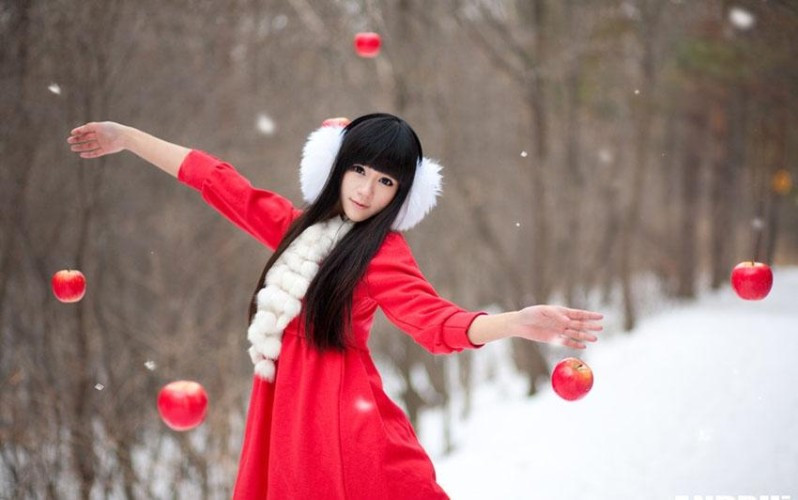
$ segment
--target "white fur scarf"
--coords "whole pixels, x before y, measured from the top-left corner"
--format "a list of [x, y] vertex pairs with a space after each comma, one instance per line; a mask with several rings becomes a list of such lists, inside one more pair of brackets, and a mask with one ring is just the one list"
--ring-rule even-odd
[[320, 265], [335, 245], [352, 228], [353, 223], [336, 216], [331, 219], [310, 226], [295, 239], [275, 262], [266, 275], [263, 288], [257, 293], [257, 311], [248, 329], [248, 339], [252, 344], [249, 350], [256, 375], [269, 381], [274, 381], [275, 371], [275, 362], [279, 357], [284, 329], [301, 312], [301, 301], [305, 295], [310, 283], [318, 272]]

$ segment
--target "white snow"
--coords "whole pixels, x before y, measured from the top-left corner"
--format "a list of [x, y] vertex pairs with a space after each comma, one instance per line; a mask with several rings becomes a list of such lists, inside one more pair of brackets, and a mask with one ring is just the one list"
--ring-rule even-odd
[[739, 7], [732, 7], [729, 11], [729, 21], [737, 28], [743, 30], [749, 29], [755, 24], [755, 17], [746, 9]]
[[[446, 457], [442, 453], [439, 418], [427, 413], [422, 418], [420, 439], [435, 463], [439, 482], [453, 499], [646, 499], [705, 498], [726, 495], [734, 499], [767, 495], [798, 498], [798, 368], [798, 268], [775, 268], [772, 293], [762, 302], [747, 302], [737, 298], [729, 288], [647, 318], [631, 334], [606, 332], [585, 351], [563, 353], [580, 357], [592, 367], [596, 381], [592, 390], [584, 399], [571, 403], [556, 397], [547, 382], [536, 397], [525, 398], [525, 382], [509, 367], [498, 364], [494, 381], [478, 386], [471, 417], [453, 426], [455, 451]], [[485, 346], [481, 359], [506, 360], [507, 342]]]
[[267, 136], [274, 135], [276, 128], [275, 123], [272, 118], [264, 113], [260, 113], [257, 117], [256, 123], [256, 127], [258, 131], [262, 134]]
[[599, 150], [598, 155], [599, 160], [604, 164], [608, 164], [612, 162], [614, 158], [613, 152], [607, 147], [604, 147]]

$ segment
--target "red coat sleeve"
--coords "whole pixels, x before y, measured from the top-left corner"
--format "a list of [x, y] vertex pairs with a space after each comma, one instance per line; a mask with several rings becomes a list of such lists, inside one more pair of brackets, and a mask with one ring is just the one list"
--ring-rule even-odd
[[474, 312], [468, 311], [440, 297], [421, 272], [403, 235], [391, 231], [369, 265], [365, 278], [369, 294], [377, 303], [391, 322], [414, 338], [416, 342], [435, 354], [458, 352], [466, 348], [478, 348], [483, 346], [473, 344], [467, 336], [468, 329], [475, 318], [486, 312]]
[[192, 150], [183, 161], [178, 172], [178, 180], [200, 192], [204, 200], [237, 226], [273, 250], [277, 247], [291, 222], [300, 213], [288, 199], [270, 191], [253, 188], [249, 181], [230, 165], [203, 151]]

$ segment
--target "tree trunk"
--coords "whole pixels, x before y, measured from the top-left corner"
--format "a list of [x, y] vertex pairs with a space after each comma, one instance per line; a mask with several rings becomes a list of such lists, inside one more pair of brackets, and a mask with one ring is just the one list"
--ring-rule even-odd
[[709, 165], [710, 171], [711, 242], [710, 240], [711, 282], [712, 289], [717, 289], [727, 282], [732, 263], [733, 219], [733, 208], [737, 198], [737, 186], [730, 154], [731, 149], [730, 122], [728, 115], [729, 103], [725, 92], [718, 91], [710, 106], [709, 119], [711, 158]]
[[534, 161], [530, 162], [529, 177], [532, 200], [533, 240], [532, 244], [533, 260], [536, 264], [533, 268], [532, 284], [533, 298], [536, 303], [543, 303], [548, 300], [551, 290], [549, 265], [550, 261], [549, 245], [551, 241], [548, 210], [546, 201], [545, 176], [548, 166], [548, 121], [546, 105], [546, 83], [539, 69], [547, 60], [548, 53], [547, 12], [546, 0], [534, 0], [534, 17], [531, 21], [531, 29], [535, 34], [535, 58], [538, 62], [537, 67], [530, 67], [526, 69], [529, 80], [526, 96], [533, 129]]
[[[7, 44], [0, 53], [0, 68], [2, 79], [9, 82], [9, 92], [0, 99], [10, 107], [10, 112], [4, 119], [6, 125], [0, 128], [0, 153], [10, 167], [4, 167], [0, 176], [3, 184], [0, 190], [3, 199], [0, 217], [0, 226], [3, 236], [0, 240], [0, 316], [4, 316], [7, 292], [15, 261], [12, 257], [18, 233], [17, 226], [21, 219], [23, 206], [22, 199], [30, 179], [35, 148], [36, 135], [31, 133], [32, 125], [27, 105], [28, 101], [26, 80], [28, 76], [30, 63], [30, 33], [32, 1], [10, 3], [9, 19], [9, 35], [2, 38]], [[19, 135], [17, 131], [26, 131]]]
[[767, 219], [765, 223], [765, 238], [762, 258], [765, 263], [772, 265], [775, 257], [780, 227], [780, 218], [783, 196], [776, 193], [772, 186], [772, 181], [777, 171], [787, 167], [787, 132], [789, 128], [788, 104], [787, 99], [774, 99], [775, 112], [770, 118], [770, 132], [767, 136], [770, 143], [769, 151], [772, 156], [766, 167], [765, 191], [767, 202]]
[[[532, 269], [532, 289], [533, 301], [538, 304], [547, 302], [551, 292], [550, 252], [551, 234], [546, 199], [545, 176], [548, 166], [548, 127], [546, 103], [546, 82], [538, 70], [547, 59], [548, 46], [547, 21], [547, 8], [545, 0], [535, 0], [533, 8], [534, 16], [530, 21], [530, 27], [535, 34], [535, 55], [539, 65], [525, 68], [529, 80], [526, 92], [527, 104], [533, 127], [534, 161], [529, 163], [529, 177], [531, 196], [531, 213], [530, 217], [533, 222], [532, 245], [532, 259], [535, 264]], [[513, 340], [514, 358], [518, 367], [528, 377], [528, 395], [535, 395], [538, 379], [548, 374], [548, 368], [537, 346], [533, 342]]]
[[[579, 116], [581, 105], [579, 90], [581, 79], [581, 59], [577, 56], [571, 61], [566, 82], [566, 129], [568, 133], [566, 137], [566, 168], [567, 176], [562, 183], [565, 196], [563, 201], [566, 212], [566, 221], [564, 234], [559, 235], [562, 260], [559, 268], [564, 270], [564, 293], [566, 305], [573, 307], [581, 307], [576, 302], [575, 288], [582, 269], [581, 263], [584, 256], [579, 250], [581, 249], [581, 211], [584, 186], [584, 180], [580, 166], [579, 150], [581, 145], [581, 132]], [[569, 38], [573, 40], [579, 40], [579, 32], [574, 17], [574, 0], [566, 0], [565, 7]]]
[[703, 103], [698, 96], [694, 95], [691, 99], [689, 107], [685, 112], [684, 149], [681, 168], [682, 172], [681, 234], [679, 240], [677, 297], [684, 298], [692, 298], [696, 297], [697, 259], [697, 231], [699, 187], [702, 158], [701, 152], [704, 144], [705, 117]]
[[648, 157], [651, 140], [651, 126], [653, 119], [653, 100], [656, 93], [654, 40], [658, 29], [660, 6], [647, 2], [643, 2], [643, 20], [642, 29], [637, 38], [642, 47], [642, 56], [641, 60], [642, 88], [637, 90], [634, 100], [635, 131], [634, 129], [635, 145], [634, 161], [632, 172], [630, 200], [625, 212], [621, 231], [620, 254], [620, 278], [623, 296], [624, 322], [624, 330], [628, 331], [634, 328], [636, 323], [636, 313], [631, 282], [635, 268], [634, 261], [637, 254], [636, 234], [642, 207], [642, 201], [648, 167]]

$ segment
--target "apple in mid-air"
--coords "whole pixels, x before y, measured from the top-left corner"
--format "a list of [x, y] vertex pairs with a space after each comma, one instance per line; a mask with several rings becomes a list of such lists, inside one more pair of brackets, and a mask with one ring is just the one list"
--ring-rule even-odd
[[553, 370], [551, 380], [554, 391], [562, 398], [569, 401], [577, 400], [583, 397], [591, 390], [593, 383], [593, 373], [589, 366], [581, 360], [577, 358], [570, 357], [562, 360], [558, 363]]
[[322, 127], [346, 127], [352, 121], [345, 117], [336, 117], [334, 118], [329, 118], [325, 119], [322, 123]]
[[733, 269], [731, 275], [731, 283], [734, 290], [738, 296], [746, 300], [760, 300], [765, 298], [769, 293], [772, 287], [773, 281], [773, 276], [771, 268], [767, 265], [759, 262], [747, 261], [738, 264]]
[[85, 294], [86, 288], [86, 282], [85, 277], [79, 270], [60, 270], [53, 275], [51, 281], [51, 288], [56, 298], [60, 301], [66, 303], [71, 303], [80, 301]]
[[372, 32], [360, 32], [355, 35], [354, 42], [355, 51], [360, 57], [369, 58], [374, 58], [379, 54], [381, 43], [381, 38], [379, 34]]
[[207, 411], [208, 399], [207, 393], [202, 385], [194, 381], [178, 380], [165, 385], [159, 392], [157, 400], [158, 411], [164, 423], [172, 429], [178, 431], [184, 431], [192, 429], [200, 425], [204, 420]]

